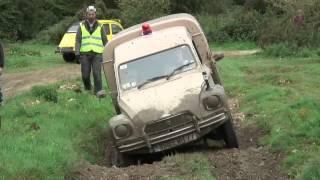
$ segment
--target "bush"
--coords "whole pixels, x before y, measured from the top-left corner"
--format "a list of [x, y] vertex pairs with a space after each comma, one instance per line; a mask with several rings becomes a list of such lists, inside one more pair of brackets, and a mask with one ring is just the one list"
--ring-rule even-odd
[[228, 11], [224, 14], [220, 14], [215, 16], [202, 14], [197, 16], [197, 17], [205, 32], [209, 41], [219, 42], [236, 41], [254, 41], [258, 39], [259, 35], [257, 30], [260, 26], [261, 16], [257, 11], [253, 10], [247, 11], [245, 9], [236, 6]]
[[226, 24], [226, 26], [222, 28], [222, 31], [224, 31], [233, 39], [231, 40], [240, 41], [255, 41], [258, 37], [259, 35], [257, 30], [259, 29], [261, 16], [258, 12], [254, 10], [248, 11], [242, 10], [244, 11], [235, 12], [237, 13], [233, 14], [234, 18], [233, 17], [233, 22]]
[[77, 18], [75, 17], [67, 17], [55, 25], [54, 25], [45, 30], [41, 31], [36, 37], [38, 41], [49, 43], [59, 43], [62, 37], [66, 31], [69, 26], [73, 23], [77, 21]]
[[1, 11], [0, 12], [0, 38], [7, 38], [15, 40], [24, 40], [31, 39], [37, 36], [39, 32], [57, 23], [65, 17], [74, 16], [75, 12], [84, 4], [83, 0], [71, 0], [67, 1], [61, 0], [48, 0], [44, 1], [40, 0], [32, 0], [28, 1], [18, 0], [1, 0], [0, 7]]
[[57, 87], [51, 86], [34, 86], [31, 91], [31, 92], [33, 96], [38, 98], [42, 98], [47, 101], [56, 103], [58, 102], [58, 98]]
[[215, 42], [226, 42], [231, 40], [231, 37], [224, 31], [222, 29], [229, 20], [228, 18], [224, 18], [224, 21], [222, 16], [216, 16], [216, 17], [209, 15], [198, 15], [197, 18], [203, 29], [203, 30], [205, 33], [208, 40], [208, 41]]
[[[284, 42], [293, 43], [300, 47], [315, 47], [319, 46], [320, 38], [320, 34], [319, 30], [320, 26], [320, 15], [319, 11], [320, 7], [320, 1], [311, 0], [305, 1], [298, 1], [286, 3], [281, 3], [277, 1], [273, 0], [268, 0], [269, 8], [266, 13], [263, 17], [261, 25], [262, 28], [259, 29], [259, 34], [261, 34], [258, 40], [259, 44], [263, 47], [271, 44]], [[297, 14], [297, 9], [303, 9], [305, 19], [302, 25], [298, 25], [294, 24], [293, 19]]]
[[170, 0], [122, 0], [120, 1], [119, 2], [119, 7], [121, 11], [121, 19], [124, 21], [125, 25], [129, 26], [159, 17], [170, 13]]
[[[311, 0], [298, 2], [298, 1], [288, 3], [284, 3], [274, 0], [247, 0], [241, 4], [244, 6], [225, 6], [222, 14], [217, 14], [213, 15], [204, 10], [201, 14], [197, 16], [210, 42], [211, 41], [219, 42], [234, 41], [254, 41], [264, 48], [273, 44], [280, 44], [284, 42], [298, 46], [299, 50], [303, 50], [302, 56], [308, 54], [304, 48], [319, 47], [320, 37], [320, 14], [318, 10], [320, 9], [320, 1]], [[304, 9], [304, 13], [305, 19], [303, 25], [299, 26], [293, 23], [293, 18], [297, 13], [297, 9]], [[214, 6], [207, 6], [211, 8]]]
[[292, 20], [289, 15], [282, 15], [278, 18], [273, 18], [277, 16], [277, 15], [271, 12], [263, 17], [262, 28], [259, 30], [261, 35], [260, 36], [258, 40], [259, 43], [262, 47], [270, 45], [270, 44], [286, 42], [295, 44], [299, 46], [300, 47], [306, 47], [310, 46], [310, 34], [312, 34], [312, 29], [306, 26], [298, 28], [293, 26]]

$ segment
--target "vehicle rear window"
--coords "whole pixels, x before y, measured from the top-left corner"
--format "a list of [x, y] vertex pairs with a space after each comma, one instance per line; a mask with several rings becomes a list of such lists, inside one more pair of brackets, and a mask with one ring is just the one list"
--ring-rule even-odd
[[68, 28], [67, 32], [70, 33], [76, 33], [79, 27], [79, 23], [77, 23], [72, 25]]

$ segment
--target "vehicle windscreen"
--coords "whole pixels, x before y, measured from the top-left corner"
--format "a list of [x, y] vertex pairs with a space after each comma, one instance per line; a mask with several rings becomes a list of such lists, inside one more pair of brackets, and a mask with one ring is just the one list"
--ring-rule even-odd
[[79, 23], [75, 24], [74, 24], [69, 27], [67, 31], [69, 33], [76, 33], [79, 27]]
[[196, 67], [196, 62], [192, 52], [188, 45], [184, 45], [163, 51], [147, 56], [119, 65], [119, 76], [120, 84], [122, 89], [127, 90], [138, 87], [145, 84], [150, 81], [157, 80], [164, 78], [168, 78], [174, 75], [187, 71]]

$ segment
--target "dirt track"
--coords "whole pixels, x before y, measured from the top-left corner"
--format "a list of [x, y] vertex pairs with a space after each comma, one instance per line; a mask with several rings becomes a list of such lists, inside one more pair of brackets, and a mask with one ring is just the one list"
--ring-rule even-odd
[[7, 74], [5, 73], [1, 79], [2, 90], [5, 96], [10, 96], [15, 95], [18, 93], [28, 90], [32, 88], [33, 87], [31, 86], [48, 84], [63, 80], [73, 79], [77, 77], [80, 77], [80, 66], [76, 64], [65, 64], [65, 66], [57, 68], [51, 68], [29, 72], [15, 73], [11, 73]]
[[[265, 147], [258, 145], [258, 139], [266, 133], [254, 125], [249, 125], [244, 122], [245, 114], [238, 112], [239, 104], [236, 99], [231, 101], [233, 113], [236, 118], [235, 126], [240, 144], [240, 149], [200, 148], [198, 151], [206, 157], [210, 163], [210, 172], [220, 180], [232, 180], [236, 179], [247, 180], [283, 180], [288, 179], [286, 172], [280, 170], [280, 166], [282, 158], [281, 154], [277, 153], [272, 153]], [[183, 174], [176, 168], [174, 164], [169, 164], [163, 161], [159, 161], [152, 164], [145, 164], [137, 166], [132, 166], [125, 168], [108, 168], [101, 166], [84, 163], [74, 171], [72, 175], [73, 179], [116, 179], [123, 180], [130, 179], [134, 180], [147, 179], [153, 179], [164, 176], [170, 177], [182, 175], [186, 176], [189, 174]], [[3, 81], [3, 89], [6, 96], [11, 96], [23, 91], [30, 89], [34, 85], [53, 83], [62, 80], [72, 79], [80, 76], [80, 66], [75, 64], [66, 64], [64, 67], [23, 73], [16, 73], [6, 74], [2, 77]], [[237, 52], [228, 52], [225, 56], [237, 56]], [[247, 52], [243, 54], [247, 55]]]
[[248, 50], [234, 51], [225, 51], [224, 53], [225, 57], [232, 57], [245, 56], [255, 54], [261, 51], [262, 50], [256, 49], [252, 50]]

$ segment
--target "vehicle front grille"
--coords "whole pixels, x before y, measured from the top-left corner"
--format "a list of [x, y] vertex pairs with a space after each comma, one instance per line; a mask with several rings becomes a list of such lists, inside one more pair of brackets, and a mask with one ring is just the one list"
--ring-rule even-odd
[[188, 125], [193, 124], [193, 117], [191, 113], [187, 112], [168, 117], [165, 118], [158, 121], [147, 124], [144, 130], [145, 132], [148, 136], [152, 136], [158, 134], [162, 134], [167, 132], [171, 132]]
[[200, 120], [194, 119], [192, 114], [187, 112], [165, 118], [155, 122], [150, 123], [145, 126], [144, 132], [146, 133], [147, 137], [139, 138], [126, 144], [122, 144], [119, 146], [120, 152], [133, 152], [140, 149], [140, 150], [146, 147], [147, 152], [157, 152], [183, 144], [187, 143], [199, 138], [202, 135], [204, 135], [210, 131], [212, 126], [222, 123], [228, 118], [227, 114], [224, 112], [217, 112], [217, 113]]

